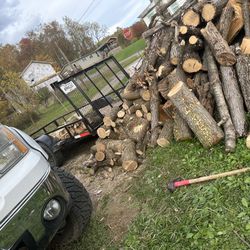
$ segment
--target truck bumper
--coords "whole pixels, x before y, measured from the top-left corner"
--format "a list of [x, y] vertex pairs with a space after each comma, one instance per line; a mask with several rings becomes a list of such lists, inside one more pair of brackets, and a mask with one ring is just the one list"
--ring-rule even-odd
[[[16, 249], [21, 246], [26, 246], [30, 249], [45, 249], [56, 233], [65, 221], [64, 220], [70, 208], [70, 196], [64, 188], [58, 176], [52, 171], [51, 171], [45, 180], [43, 180], [39, 187], [36, 187], [36, 190], [32, 190], [30, 194], [24, 200], [20, 207], [16, 207], [15, 212], [2, 227], [0, 231], [0, 249]], [[62, 210], [58, 217], [54, 220], [50, 222], [43, 220], [43, 213], [46, 205], [50, 199], [55, 199], [60, 202]]]

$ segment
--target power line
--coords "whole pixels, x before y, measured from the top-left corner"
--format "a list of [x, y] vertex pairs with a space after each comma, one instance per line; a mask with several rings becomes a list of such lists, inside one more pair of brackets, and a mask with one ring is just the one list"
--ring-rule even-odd
[[87, 8], [78, 20], [77, 22], [80, 22], [82, 18], [86, 15], [90, 8], [92, 7], [96, 0], [92, 0], [90, 4], [89, 4]]

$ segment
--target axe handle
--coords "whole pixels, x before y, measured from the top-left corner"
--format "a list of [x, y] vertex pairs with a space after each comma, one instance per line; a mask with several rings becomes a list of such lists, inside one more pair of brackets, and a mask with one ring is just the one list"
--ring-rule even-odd
[[250, 170], [249, 166], [248, 168], [244, 168], [236, 170], [231, 171], [218, 174], [208, 176], [192, 179], [189, 180], [189, 184], [199, 183], [208, 181], [213, 180], [224, 177], [232, 176], [237, 174], [244, 173], [250, 171]]

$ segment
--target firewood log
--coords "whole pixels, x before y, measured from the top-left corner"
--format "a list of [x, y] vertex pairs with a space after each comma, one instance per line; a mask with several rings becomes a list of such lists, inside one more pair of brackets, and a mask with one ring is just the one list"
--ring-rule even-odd
[[169, 145], [173, 139], [173, 120], [169, 120], [165, 121], [165, 122], [157, 140], [157, 144], [161, 147], [165, 147], [169, 146]]
[[182, 17], [182, 23], [187, 26], [192, 26], [197, 27], [200, 23], [200, 17], [199, 13], [198, 13], [191, 9], [188, 9], [184, 14]]
[[100, 162], [105, 160], [105, 156], [106, 157], [104, 152], [101, 151], [97, 151], [95, 154], [95, 159]]
[[245, 55], [241, 54], [237, 56], [237, 60], [236, 67], [237, 75], [240, 85], [245, 104], [248, 112], [250, 112], [250, 59], [249, 55]]
[[151, 125], [151, 145], [154, 146], [155, 146], [157, 142], [158, 134], [159, 112], [159, 95], [157, 83], [155, 74], [150, 79], [150, 83], [149, 85], [151, 97], [150, 102], [150, 108], [152, 116]]
[[219, 32], [212, 22], [208, 22], [205, 28], [200, 30], [203, 36], [207, 42], [212, 52], [218, 62], [219, 63], [224, 66], [231, 66], [235, 64], [236, 62], [236, 57], [226, 41], [224, 40]]
[[202, 64], [198, 53], [194, 51], [192, 51], [189, 47], [185, 52], [183, 56], [183, 60], [182, 67], [184, 71], [190, 73], [194, 73], [200, 71], [202, 67]]
[[118, 110], [117, 117], [119, 118], [123, 118], [125, 115], [126, 114], [124, 110], [120, 110], [119, 112]]
[[122, 108], [127, 111], [129, 108], [133, 103], [132, 101], [124, 100], [123, 101]]
[[173, 130], [173, 134], [176, 141], [184, 141], [191, 140], [193, 137], [192, 132], [187, 123], [181, 116], [177, 110], [175, 110], [175, 112], [173, 116], [174, 121]]
[[[108, 150], [113, 150], [111, 151], [122, 153], [123, 147], [123, 141], [121, 140], [103, 139], [105, 140], [101, 140], [100, 142], [102, 145], [102, 149], [104, 148], [104, 150], [97, 150], [100, 152], [101, 151], [106, 152]], [[98, 149], [98, 146], [97, 147]]]
[[234, 9], [231, 4], [230, 1], [224, 9], [223, 9], [219, 22], [219, 29], [218, 29], [222, 36], [227, 42], [228, 40], [228, 36], [231, 24], [233, 19], [234, 13]]
[[184, 37], [185, 38], [193, 35], [197, 37], [201, 37], [200, 29], [192, 26], [187, 26], [183, 25], [179, 27], [179, 35]]
[[151, 97], [151, 94], [149, 90], [147, 89], [141, 89], [140, 91], [140, 95], [143, 100], [146, 101], [150, 101]]
[[210, 147], [220, 142], [223, 137], [223, 131], [219, 128], [217, 124], [208, 112], [200, 103], [197, 99], [192, 92], [190, 92], [183, 82], [179, 82], [171, 90], [168, 95], [169, 98], [173, 103], [181, 115], [195, 134], [204, 147]]
[[203, 41], [201, 39], [194, 35], [193, 35], [189, 37], [189, 44], [191, 49], [194, 50], [199, 50], [203, 49]]
[[137, 110], [136, 113], [135, 113], [138, 118], [142, 118], [143, 116], [143, 112], [141, 110]]
[[243, 40], [241, 45], [241, 49], [242, 53], [246, 54], [250, 54], [250, 14], [249, 7], [250, 9], [249, 1], [247, 0], [242, 0], [242, 8], [244, 23], [245, 36]]
[[169, 58], [167, 58], [167, 59], [164, 63], [160, 65], [156, 73], [157, 78], [161, 78], [162, 79], [166, 77], [174, 68], [173, 63], [172, 65], [169, 61]]
[[109, 115], [105, 115], [104, 119], [103, 117], [103, 122], [106, 127], [110, 127], [110, 126], [114, 127], [114, 123], [117, 117], [117, 114], [120, 109], [120, 108], [118, 105], [117, 107], [113, 107], [110, 112]]
[[165, 78], [161, 80], [158, 84], [158, 90], [162, 97], [167, 100], [168, 96], [167, 98], [167, 95], [170, 89], [168, 82], [168, 78], [166, 76]]
[[105, 126], [103, 126], [97, 129], [97, 136], [98, 134], [99, 138], [104, 139], [108, 137], [109, 137], [110, 133], [111, 133], [111, 129]]
[[176, 65], [180, 63], [181, 57], [180, 59], [181, 54], [180, 49], [181, 51], [180, 45], [177, 41], [173, 41], [171, 46], [170, 53], [170, 60], [171, 64]]
[[122, 166], [124, 170], [129, 171], [133, 171], [138, 168], [138, 163], [136, 153], [136, 148], [135, 144], [132, 140], [128, 139], [124, 141], [124, 146], [122, 154]]
[[220, 80], [217, 66], [212, 54], [211, 50], [207, 47], [206, 46], [205, 53], [206, 57], [208, 66], [208, 74], [210, 82], [212, 87], [213, 93], [221, 121], [223, 121], [223, 125], [225, 134], [225, 148], [226, 152], [232, 152], [235, 150], [236, 142], [236, 136], [235, 131], [229, 112], [223, 93], [222, 89], [222, 85]]

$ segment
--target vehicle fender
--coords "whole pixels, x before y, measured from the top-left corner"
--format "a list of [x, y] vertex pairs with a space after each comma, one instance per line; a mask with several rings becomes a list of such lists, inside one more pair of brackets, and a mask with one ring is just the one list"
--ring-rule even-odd
[[54, 138], [48, 135], [43, 135], [35, 139], [38, 144], [44, 144], [48, 147], [54, 152], [56, 151], [56, 150], [55, 146], [56, 142]]

